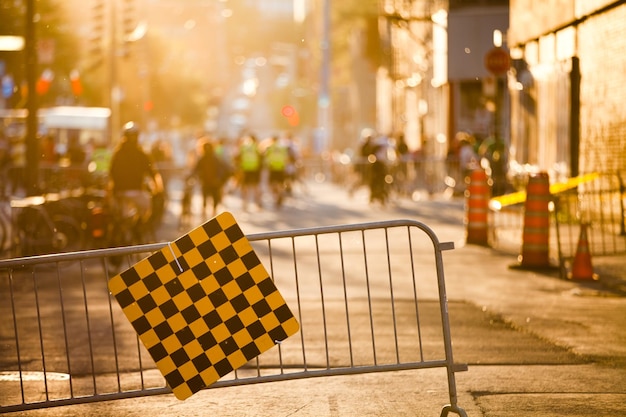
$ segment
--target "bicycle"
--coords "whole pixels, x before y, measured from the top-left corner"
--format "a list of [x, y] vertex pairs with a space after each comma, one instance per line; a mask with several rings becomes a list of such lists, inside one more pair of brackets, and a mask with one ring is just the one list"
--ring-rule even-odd
[[82, 249], [83, 235], [80, 224], [75, 219], [68, 215], [62, 214], [50, 208], [54, 201], [50, 201], [44, 196], [33, 196], [24, 198], [11, 200], [10, 204], [11, 210], [10, 234], [12, 243], [8, 249], [13, 249], [13, 256], [32, 256], [53, 253], [76, 251]]
[[0, 202], [0, 254], [4, 255], [13, 246], [11, 245], [7, 246], [11, 238], [11, 209], [10, 202], [4, 195]]
[[[154, 218], [152, 209], [148, 210], [150, 215], [146, 216], [146, 199], [150, 200], [150, 205], [154, 204], [153, 202], [154, 196], [149, 192], [136, 190], [116, 194], [113, 199], [109, 200], [107, 205], [108, 223], [106, 230], [106, 247], [120, 247], [131, 246], [145, 243], [149, 238], [154, 237]], [[113, 256], [108, 259], [111, 266], [117, 268], [121, 265], [122, 260], [122, 256]]]

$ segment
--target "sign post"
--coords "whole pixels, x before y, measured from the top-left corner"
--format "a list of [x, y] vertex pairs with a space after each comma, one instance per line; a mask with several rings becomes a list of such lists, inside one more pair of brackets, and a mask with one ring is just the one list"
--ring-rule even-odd
[[495, 78], [494, 88], [495, 104], [493, 130], [494, 142], [492, 152], [491, 167], [493, 183], [492, 190], [492, 195], [498, 196], [506, 193], [506, 156], [505, 158], [506, 151], [502, 135], [502, 114], [505, 84], [503, 79], [511, 64], [509, 52], [500, 46], [495, 46], [486, 53], [485, 58], [485, 67]]
[[35, 195], [39, 192], [38, 188], [39, 154], [37, 135], [38, 126], [37, 119], [38, 108], [36, 88], [38, 61], [36, 50], [35, 9], [35, 0], [27, 0], [26, 5], [25, 42], [25, 58], [27, 89], [27, 105], [28, 113], [27, 117], [26, 150], [26, 187], [27, 195]]

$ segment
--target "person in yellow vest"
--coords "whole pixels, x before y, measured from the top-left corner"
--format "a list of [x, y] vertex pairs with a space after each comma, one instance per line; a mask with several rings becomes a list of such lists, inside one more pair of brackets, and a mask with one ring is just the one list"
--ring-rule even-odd
[[283, 203], [285, 192], [286, 170], [290, 160], [289, 149], [286, 144], [279, 140], [278, 136], [272, 136], [269, 145], [264, 152], [264, 163], [268, 171], [268, 180], [271, 192], [274, 198], [276, 208], [280, 208]]
[[236, 153], [235, 160], [239, 174], [239, 180], [243, 209], [247, 210], [250, 198], [252, 198], [258, 208], [262, 208], [260, 183], [261, 177], [261, 170], [263, 165], [262, 154], [259, 148], [258, 141], [255, 135], [251, 134], [243, 137]]
[[104, 186], [106, 184], [111, 160], [113, 152], [105, 143], [100, 141], [96, 143], [90, 157], [90, 161], [88, 164], [88, 170], [92, 177], [92, 179], [96, 185]]

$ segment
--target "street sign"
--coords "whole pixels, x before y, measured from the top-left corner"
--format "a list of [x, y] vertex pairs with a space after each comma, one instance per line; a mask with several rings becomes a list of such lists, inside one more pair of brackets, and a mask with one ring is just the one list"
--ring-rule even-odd
[[299, 325], [245, 236], [230, 213], [222, 213], [111, 279], [108, 286], [177, 398], [183, 400], [231, 372], [298, 331]]
[[489, 50], [485, 56], [485, 66], [488, 71], [497, 76], [502, 75], [506, 73], [510, 67], [510, 57], [508, 52], [504, 49], [500, 47], [495, 47]]

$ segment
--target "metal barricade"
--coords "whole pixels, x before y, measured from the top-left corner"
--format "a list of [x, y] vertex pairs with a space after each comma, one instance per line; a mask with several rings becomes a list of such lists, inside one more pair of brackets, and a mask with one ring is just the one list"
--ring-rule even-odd
[[[453, 242], [440, 243], [432, 230], [420, 222], [405, 220], [390, 221], [262, 233], [246, 236], [300, 323], [300, 332], [213, 384], [211, 388], [315, 377], [437, 368], [446, 368], [449, 403], [442, 408], [441, 417], [453, 413], [466, 417], [465, 411], [457, 405], [455, 372], [467, 370], [466, 365], [454, 364], [443, 266], [442, 251], [453, 249]], [[76, 252], [0, 261], [0, 345], [0, 413], [169, 393], [169, 388], [117, 303], [107, 290], [107, 279], [167, 244], [159, 243], [147, 245]]]

